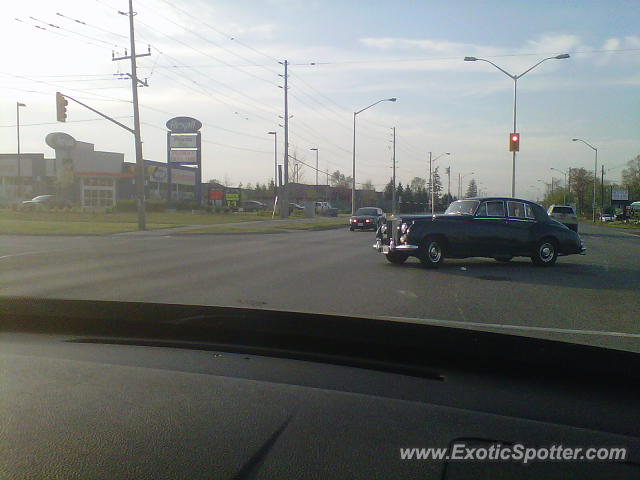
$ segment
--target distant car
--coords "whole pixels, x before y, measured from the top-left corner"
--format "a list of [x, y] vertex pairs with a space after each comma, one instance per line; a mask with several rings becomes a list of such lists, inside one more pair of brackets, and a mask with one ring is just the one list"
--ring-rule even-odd
[[430, 216], [408, 215], [394, 216], [381, 225], [376, 234], [375, 250], [384, 254], [390, 263], [402, 264], [411, 256], [417, 257], [423, 265], [429, 268], [438, 268], [446, 258], [489, 257], [501, 262], [509, 262], [513, 257], [528, 256], [537, 265], [552, 266], [560, 255], [584, 254], [586, 250], [578, 234], [548, 216], [547, 212], [540, 206], [532, 202], [515, 198], [487, 197], [461, 200], [451, 203], [444, 214]]
[[610, 222], [615, 220], [615, 217], [611, 214], [602, 214], [600, 218], [600, 221], [603, 222]]
[[340, 211], [336, 208], [332, 207], [329, 202], [322, 202], [318, 201], [314, 202], [316, 211], [317, 214], [325, 216], [329, 216], [336, 217]]
[[38, 205], [47, 206], [53, 208], [64, 208], [72, 206], [71, 202], [70, 202], [55, 195], [41, 195], [33, 198], [33, 199], [22, 202], [21, 207], [22, 210], [31, 210], [35, 209]]
[[357, 229], [364, 230], [370, 229], [373, 230], [377, 230], [380, 225], [385, 221], [384, 213], [382, 209], [375, 207], [364, 207], [359, 209], [351, 216], [349, 221], [350, 231], [353, 231]]
[[289, 206], [291, 210], [304, 210], [305, 208], [305, 207], [300, 205], [296, 203], [289, 203]]
[[561, 223], [577, 233], [578, 230], [578, 222], [576, 214], [573, 207], [564, 205], [551, 205], [547, 212], [549, 217]]
[[249, 212], [255, 212], [264, 210], [268, 209], [267, 205], [259, 201], [251, 200], [247, 200], [239, 202], [238, 208], [240, 211]]

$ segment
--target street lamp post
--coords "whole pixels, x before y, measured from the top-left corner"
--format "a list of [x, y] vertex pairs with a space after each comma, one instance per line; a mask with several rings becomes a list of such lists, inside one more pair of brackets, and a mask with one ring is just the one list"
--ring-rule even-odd
[[[553, 59], [567, 59], [571, 57], [568, 53], [545, 58], [540, 61], [519, 75], [513, 75], [489, 60], [475, 57], [465, 57], [464, 61], [483, 61], [489, 63], [508, 76], [514, 81], [513, 110], [513, 133], [517, 133], [517, 126], [516, 122], [517, 112], [517, 81], [519, 79], [545, 61]], [[515, 198], [515, 176], [516, 152], [512, 151], [512, 190], [511, 195]]]
[[267, 134], [272, 135], [274, 135], [274, 194], [277, 195], [278, 180], [277, 151], [277, 131], [269, 131], [271, 132], [267, 132]]
[[356, 183], [355, 173], [356, 171], [356, 116], [361, 113], [370, 108], [380, 103], [385, 101], [396, 102], [397, 98], [393, 97], [394, 98], [382, 99], [358, 111], [354, 111], [353, 116], [353, 143], [352, 156], [353, 154], [352, 163], [352, 183], [351, 214], [353, 215], [355, 212]]
[[429, 152], [429, 187], [431, 191], [431, 212], [432, 216], [434, 213], [435, 191], [433, 185], [432, 163], [439, 159], [441, 157], [445, 155], [450, 155], [449, 152], [442, 154], [432, 160], [432, 152]]
[[551, 167], [551, 170], [553, 170], [563, 174], [564, 176], [564, 183], [563, 198], [563, 202], [566, 206], [566, 201], [567, 181], [567, 176], [568, 172], [566, 171], [564, 171]]
[[318, 176], [319, 172], [319, 165], [318, 161], [319, 153], [319, 149], [317, 148], [310, 148], [310, 151], [315, 151], [316, 153], [316, 169], [315, 167], [316, 173], [316, 186], [320, 185], [319, 184]]
[[596, 194], [597, 172], [597, 167], [598, 151], [596, 147], [594, 147], [587, 142], [581, 139], [577, 138], [573, 138], [572, 141], [578, 141], [583, 143], [593, 150], [594, 150], [595, 154], [594, 178], [593, 189], [592, 212], [593, 216], [592, 220], [594, 224], [596, 221]]
[[458, 174], [459, 178], [458, 187], [458, 199], [459, 201], [462, 197], [462, 184], [461, 182], [464, 177], [475, 174], [473, 173], [475, 172], [470, 172], [463, 175], [460, 173]]
[[20, 107], [26, 107], [26, 105], [20, 102], [16, 102], [17, 134], [17, 181], [18, 179], [17, 191], [18, 201], [22, 201], [22, 185], [21, 168], [20, 145], [20, 117], [19, 112]]

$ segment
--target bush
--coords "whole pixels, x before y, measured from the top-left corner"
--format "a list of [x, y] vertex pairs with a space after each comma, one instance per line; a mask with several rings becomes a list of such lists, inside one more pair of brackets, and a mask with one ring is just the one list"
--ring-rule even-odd
[[[137, 212], [137, 199], [123, 199], [116, 202], [115, 210], [119, 212]], [[166, 207], [166, 203], [163, 201], [145, 201], [145, 210], [148, 212], [161, 212], [165, 211]]]
[[180, 201], [182, 202], [177, 202], [175, 205], [175, 209], [178, 211], [186, 211], [197, 210], [199, 207], [197, 203], [198, 202], [190, 201]]

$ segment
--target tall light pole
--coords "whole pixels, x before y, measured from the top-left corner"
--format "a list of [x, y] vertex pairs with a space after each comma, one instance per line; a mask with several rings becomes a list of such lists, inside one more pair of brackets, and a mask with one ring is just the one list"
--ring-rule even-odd
[[269, 131], [271, 132], [267, 132], [267, 134], [272, 135], [274, 135], [274, 196], [277, 195], [278, 178], [277, 157], [277, 131]]
[[393, 161], [392, 170], [392, 210], [392, 214], [396, 214], [396, 127], [392, 127], [393, 133], [393, 148], [392, 163]]
[[[475, 57], [465, 57], [464, 61], [483, 61], [489, 63], [508, 76], [514, 81], [513, 108], [513, 134], [517, 133], [517, 126], [516, 122], [517, 112], [517, 81], [519, 79], [545, 61], [553, 59], [567, 59], [571, 57], [568, 53], [545, 58], [540, 61], [519, 75], [513, 75], [489, 60]], [[511, 196], [515, 198], [515, 176], [516, 152], [514, 149], [512, 157], [512, 183]]]
[[370, 108], [380, 103], [385, 101], [396, 102], [397, 98], [393, 97], [394, 98], [382, 99], [358, 111], [354, 111], [353, 116], [353, 147], [352, 151], [353, 157], [352, 162], [352, 183], [351, 214], [353, 215], [355, 212], [356, 184], [356, 179], [355, 175], [356, 169], [356, 116], [361, 113]]
[[470, 172], [463, 175], [462, 173], [459, 173], [458, 192], [458, 199], [459, 201], [462, 197], [462, 179], [467, 176], [475, 174], [473, 173], [475, 172]]
[[564, 191], [563, 198], [563, 204], [567, 205], [566, 204], [566, 200], [567, 180], [567, 176], [568, 172], [557, 169], [553, 167], [550, 168], [550, 169], [558, 172], [563, 174], [564, 176], [564, 188], [563, 193]]
[[319, 149], [317, 148], [310, 148], [310, 151], [315, 151], [316, 153], [316, 169], [315, 167], [316, 173], [316, 181], [315, 185], [318, 186], [319, 184], [318, 176], [319, 172], [319, 165], [318, 161], [319, 155]]
[[19, 111], [20, 107], [26, 107], [26, 105], [20, 102], [16, 102], [17, 134], [17, 178], [18, 182], [17, 189], [17, 193], [18, 201], [22, 200], [22, 185], [21, 168], [20, 145], [20, 118]]
[[583, 143], [593, 150], [594, 150], [595, 154], [594, 178], [593, 189], [593, 199], [592, 204], [593, 218], [592, 220], [594, 224], [596, 221], [596, 194], [597, 172], [597, 167], [598, 151], [596, 147], [594, 147], [587, 142], [581, 139], [577, 138], [573, 138], [572, 141], [578, 141]]
[[433, 185], [432, 163], [441, 157], [445, 155], [450, 155], [450, 153], [444, 153], [432, 160], [432, 152], [429, 152], [429, 187], [431, 191], [431, 213], [433, 216], [434, 212], [435, 191]]

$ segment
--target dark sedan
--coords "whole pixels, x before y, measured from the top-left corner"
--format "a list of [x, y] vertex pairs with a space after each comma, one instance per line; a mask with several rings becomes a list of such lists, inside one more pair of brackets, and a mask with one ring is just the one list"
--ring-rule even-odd
[[585, 249], [578, 234], [550, 217], [540, 205], [524, 200], [512, 198], [491, 197], [467, 199], [453, 202], [443, 215], [427, 216], [399, 216], [381, 225], [377, 232], [374, 249], [385, 254], [388, 261], [398, 264], [403, 263], [410, 256], [415, 256], [427, 267], [434, 268], [439, 266], [445, 258], [489, 257], [505, 263], [518, 256], [530, 257], [535, 264], [543, 266], [553, 266], [559, 255], [584, 254]]
[[23, 210], [33, 210], [39, 206], [45, 206], [51, 208], [64, 208], [72, 206], [71, 202], [64, 199], [55, 195], [42, 195], [34, 197], [32, 200], [23, 201], [20, 207]]
[[364, 207], [359, 209], [350, 217], [349, 221], [350, 231], [353, 231], [357, 229], [364, 230], [377, 230], [379, 226], [384, 220], [384, 213], [381, 208], [373, 207]]

